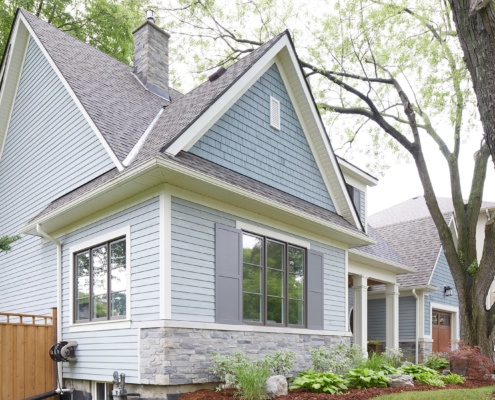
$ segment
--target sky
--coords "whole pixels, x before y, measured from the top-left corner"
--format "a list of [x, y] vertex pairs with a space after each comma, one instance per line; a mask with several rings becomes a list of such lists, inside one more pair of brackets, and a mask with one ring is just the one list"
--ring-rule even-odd
[[[404, 160], [388, 170], [383, 177], [377, 177], [379, 181], [378, 185], [368, 190], [368, 214], [370, 215], [394, 205], [417, 196], [421, 196], [424, 192], [414, 163], [407, 163]], [[446, 163], [442, 158], [433, 156], [439, 152], [432, 143], [425, 143], [425, 152], [429, 156], [427, 160], [430, 174], [437, 197], [451, 197], [450, 192], [450, 185]], [[472, 137], [469, 141], [463, 144], [464, 149], [461, 153], [460, 162], [462, 163], [460, 171], [461, 175], [461, 183], [465, 199], [469, 193], [470, 184], [472, 177], [472, 171], [474, 163], [472, 155], [476, 150], [479, 145], [479, 138]], [[495, 171], [493, 163], [490, 161], [488, 165], [487, 177], [485, 182], [484, 201], [495, 201]], [[359, 160], [354, 160], [355, 165], [359, 165]]]

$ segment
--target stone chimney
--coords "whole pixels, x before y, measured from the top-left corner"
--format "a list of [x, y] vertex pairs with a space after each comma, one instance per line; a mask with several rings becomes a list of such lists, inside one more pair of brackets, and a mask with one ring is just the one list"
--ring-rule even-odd
[[155, 24], [154, 10], [148, 10], [146, 13], [146, 22], [133, 31], [134, 41], [134, 73], [148, 90], [170, 101], [169, 90], [169, 67], [168, 44], [170, 35]]

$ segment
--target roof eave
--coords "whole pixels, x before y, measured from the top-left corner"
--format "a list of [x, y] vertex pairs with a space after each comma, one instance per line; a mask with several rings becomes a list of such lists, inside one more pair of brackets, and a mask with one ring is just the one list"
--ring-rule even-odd
[[414, 268], [388, 260], [384, 258], [375, 256], [372, 255], [359, 250], [360, 249], [350, 249], [349, 252], [349, 259], [360, 263], [369, 265], [373, 267], [379, 268], [387, 271], [396, 273], [398, 275], [412, 273], [417, 272]]
[[360, 232], [351, 230], [276, 201], [257, 194], [245, 189], [183, 166], [172, 161], [156, 157], [138, 166], [129, 169], [108, 182], [54, 210], [31, 221], [20, 229], [20, 233], [37, 235], [36, 226], [40, 223], [48, 234], [62, 230], [67, 226], [88, 216], [111, 206], [117, 202], [164, 183], [203, 195], [218, 201], [230, 203], [242, 208], [255, 210], [259, 214], [285, 221], [290, 217], [291, 225], [303, 227], [321, 235], [340, 242], [350, 247], [374, 244], [372, 240]]

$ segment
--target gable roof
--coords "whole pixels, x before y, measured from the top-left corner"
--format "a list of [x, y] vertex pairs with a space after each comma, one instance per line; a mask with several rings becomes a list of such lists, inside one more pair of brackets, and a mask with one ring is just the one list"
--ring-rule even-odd
[[163, 106], [168, 106], [169, 102], [147, 91], [133, 74], [131, 68], [123, 63], [43, 21], [23, 9], [19, 9], [16, 23], [22, 22], [40, 47], [66, 84], [73, 92], [78, 101], [119, 161], [123, 161]]
[[[310, 134], [314, 143], [310, 144], [337, 210], [338, 218], [343, 218], [358, 228], [362, 228], [345, 186], [344, 178], [337, 162], [307, 82], [303, 75], [292, 41], [286, 30], [232, 65], [216, 80], [206, 82], [184, 95], [172, 94], [172, 103], [147, 91], [134, 75], [131, 68], [96, 49], [61, 31], [20, 8], [17, 15], [17, 24], [25, 26], [31, 36], [37, 43], [85, 115], [98, 136], [113, 158], [121, 174], [154, 158], [160, 157], [187, 134], [208, 114], [208, 118], [219, 118], [224, 111], [218, 109], [218, 104], [228, 98], [232, 102], [243, 94], [250, 84], [275, 62], [288, 66], [283, 79], [295, 88], [288, 88], [304, 115], [303, 127], [306, 134]], [[128, 157], [129, 168], [124, 168], [123, 162]], [[174, 152], [171, 156], [177, 156], [178, 152]]]
[[[434, 223], [432, 217], [428, 217], [420, 218], [380, 227], [375, 229], [379, 234], [397, 252], [407, 265], [414, 268], [416, 272], [409, 274], [398, 276], [397, 281], [401, 286], [421, 286], [429, 284], [430, 277], [435, 267], [442, 246]], [[452, 212], [447, 212], [443, 215], [448, 224], [452, 217]]]

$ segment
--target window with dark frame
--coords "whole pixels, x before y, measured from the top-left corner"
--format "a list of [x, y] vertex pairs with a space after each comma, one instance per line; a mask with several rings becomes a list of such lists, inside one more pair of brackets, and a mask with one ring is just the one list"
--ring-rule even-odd
[[243, 321], [250, 324], [304, 327], [306, 322], [305, 299], [306, 250], [290, 244], [250, 233], [243, 233]]
[[121, 319], [126, 317], [127, 287], [126, 264], [126, 237], [120, 238], [102, 243], [80, 251], [74, 254], [75, 278], [75, 292], [74, 301], [75, 305], [74, 322], [101, 321], [115, 319]]

